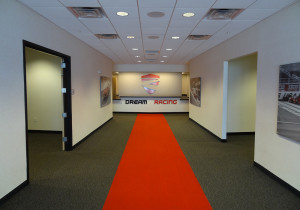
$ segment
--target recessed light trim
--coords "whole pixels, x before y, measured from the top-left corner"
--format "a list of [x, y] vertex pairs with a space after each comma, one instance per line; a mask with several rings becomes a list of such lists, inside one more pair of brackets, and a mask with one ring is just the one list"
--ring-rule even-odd
[[189, 12], [185, 13], [184, 12], [182, 16], [185, 17], [192, 17], [196, 14], [195, 13]]
[[176, 40], [181, 38], [178, 36], [174, 36], [173, 35], [172, 39]]
[[128, 39], [134, 39], [136, 37], [134, 36], [127, 36]]
[[128, 16], [130, 14], [128, 13], [123, 11], [119, 11], [118, 13], [117, 11], [117, 15], [123, 17]]

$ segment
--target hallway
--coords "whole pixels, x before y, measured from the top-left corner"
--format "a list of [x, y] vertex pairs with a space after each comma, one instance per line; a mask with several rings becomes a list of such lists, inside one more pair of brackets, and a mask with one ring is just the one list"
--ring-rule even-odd
[[[0, 208], [1, 209], [91, 209], [101, 209], [105, 201], [134, 123], [137, 114], [114, 114], [114, 118], [97, 131], [71, 152], [60, 151], [60, 135], [54, 134], [42, 134], [32, 133], [29, 138], [30, 184], [14, 196]], [[300, 199], [293, 193], [265, 174], [259, 169], [253, 166], [254, 135], [239, 135], [229, 136], [227, 143], [223, 143], [189, 119], [187, 114], [164, 114], [183, 152], [194, 172], [205, 194], [213, 209], [297, 209], [300, 205]]]

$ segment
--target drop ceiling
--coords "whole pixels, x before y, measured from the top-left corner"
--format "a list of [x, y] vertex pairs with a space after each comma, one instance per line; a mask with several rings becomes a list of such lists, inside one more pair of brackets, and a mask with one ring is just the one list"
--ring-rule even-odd
[[[168, 64], [184, 64], [193, 58], [257, 23], [298, 0], [18, 0], [23, 4], [32, 9], [66, 31], [112, 59], [117, 64], [153, 63]], [[104, 10], [106, 17], [102, 18], [76, 18], [67, 7], [100, 7]], [[242, 9], [242, 12], [238, 14], [235, 18], [228, 20], [210, 20], [204, 16], [213, 8], [220, 9]], [[192, 40], [188, 39], [188, 35], [212, 35], [208, 40]], [[101, 39], [97, 38], [96, 34], [117, 34], [120, 39]], [[151, 12], [160, 12], [165, 14], [161, 17], [151, 17], [147, 14]], [[116, 14], [119, 12], [128, 12], [128, 16], [121, 17]], [[194, 13], [193, 17], [183, 17], [183, 13]], [[134, 35], [133, 39], [126, 38]], [[171, 39], [176, 36], [180, 38]]]

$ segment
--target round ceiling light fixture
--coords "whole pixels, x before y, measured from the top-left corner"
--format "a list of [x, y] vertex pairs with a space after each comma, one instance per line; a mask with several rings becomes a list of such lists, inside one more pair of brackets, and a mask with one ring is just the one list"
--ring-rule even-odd
[[116, 15], [120, 16], [125, 17], [123, 16], [128, 16], [129, 14], [130, 13], [120, 11], [116, 13], [118, 14]]
[[136, 37], [134, 36], [127, 36], [128, 39], [134, 39]]
[[139, 49], [137, 48], [132, 48], [133, 51], [137, 51]]
[[162, 12], [154, 11], [156, 12], [151, 12], [147, 13], [148, 16], [154, 18], [159, 18], [164, 16], [166, 14]]
[[140, 56], [135, 56], [136, 58], [140, 58]]
[[176, 40], [180, 38], [179, 36], [173, 36], [172, 39]]
[[189, 13], [183, 13], [183, 17], [193, 17], [195, 14], [191, 12], [187, 12]]
[[172, 51], [174, 49], [169, 48], [165, 49], [168, 51]]
[[141, 63], [143, 61], [139, 60], [137, 62]]
[[161, 61], [159, 62], [164, 63], [166, 61]]

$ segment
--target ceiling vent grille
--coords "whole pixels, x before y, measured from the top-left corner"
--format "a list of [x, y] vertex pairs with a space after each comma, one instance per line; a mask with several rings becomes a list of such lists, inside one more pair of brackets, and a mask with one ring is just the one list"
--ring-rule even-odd
[[100, 39], [119, 39], [119, 36], [116, 34], [95, 34], [96, 37]]
[[243, 11], [243, 9], [210, 9], [206, 16], [207, 19], [210, 20], [231, 20], [233, 19]]
[[106, 17], [106, 16], [102, 8], [100, 7], [68, 7], [68, 8], [73, 14], [75, 16], [78, 18], [101, 18]]
[[212, 36], [210, 35], [189, 35], [188, 38], [190, 40], [207, 40]]
[[156, 54], [160, 52], [161, 51], [155, 50], [145, 50], [145, 53], [148, 54]]

